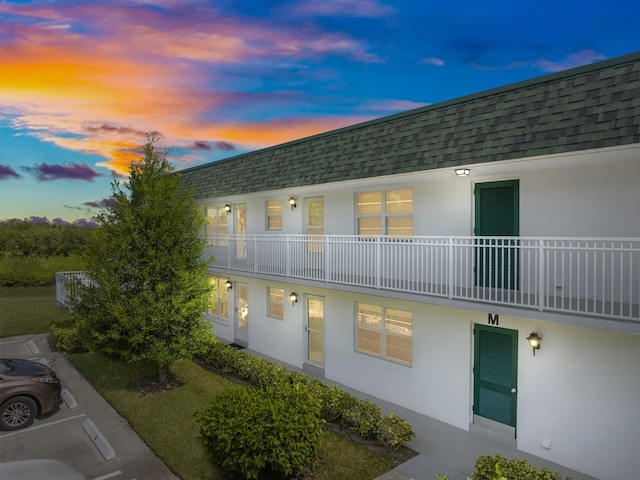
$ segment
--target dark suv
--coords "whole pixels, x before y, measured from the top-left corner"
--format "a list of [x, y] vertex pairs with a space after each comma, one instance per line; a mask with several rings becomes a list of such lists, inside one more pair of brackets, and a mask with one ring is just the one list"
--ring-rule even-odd
[[16, 430], [31, 425], [37, 416], [55, 411], [61, 403], [61, 383], [53, 370], [45, 365], [24, 359], [0, 359], [0, 429], [7, 430]]

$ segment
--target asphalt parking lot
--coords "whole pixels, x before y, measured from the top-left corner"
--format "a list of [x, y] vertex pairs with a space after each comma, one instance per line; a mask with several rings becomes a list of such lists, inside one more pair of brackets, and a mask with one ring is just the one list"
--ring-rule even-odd
[[0, 430], [0, 462], [41, 458], [55, 459], [73, 465], [91, 480], [115, 479], [138, 480], [150, 480], [179, 479], [153, 453], [129, 425], [84, 378], [62, 354], [51, 350], [47, 334], [11, 337], [0, 340], [0, 356], [4, 358], [22, 358], [46, 363], [56, 372], [63, 385], [63, 404], [56, 413], [36, 420], [31, 427], [11, 432]]

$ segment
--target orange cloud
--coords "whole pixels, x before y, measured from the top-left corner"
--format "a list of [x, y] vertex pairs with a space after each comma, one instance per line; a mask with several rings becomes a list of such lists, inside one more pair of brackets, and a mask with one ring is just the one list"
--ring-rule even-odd
[[[166, 145], [188, 147], [201, 140], [223, 141], [239, 145], [244, 149], [263, 147], [318, 133], [356, 122], [358, 118], [331, 117], [270, 120], [263, 122], [229, 122], [219, 107], [246, 100], [246, 95], [234, 93], [234, 86], [215, 69], [221, 65], [238, 64], [244, 68], [260, 63], [263, 58], [282, 58], [286, 62], [297, 58], [335, 53], [364, 61], [379, 61], [363, 45], [341, 34], [286, 29], [235, 19], [221, 19], [211, 8], [191, 13], [188, 18], [174, 18], [170, 13], [129, 5], [112, 8], [104, 4], [72, 4], [63, 8], [1, 3], [0, 11], [17, 18], [2, 24], [4, 43], [0, 44], [0, 57], [8, 60], [0, 63], [0, 103], [16, 124], [41, 139], [67, 149], [100, 155], [107, 160], [97, 165], [126, 174], [131, 162], [140, 158], [139, 147], [145, 140], [141, 132], [160, 131]], [[105, 124], [111, 128], [94, 128]], [[239, 102], [234, 108], [243, 109]]]

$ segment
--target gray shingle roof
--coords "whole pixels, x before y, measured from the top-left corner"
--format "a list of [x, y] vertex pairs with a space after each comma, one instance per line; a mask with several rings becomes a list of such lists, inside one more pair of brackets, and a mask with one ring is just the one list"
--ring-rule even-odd
[[181, 171], [181, 176], [193, 189], [196, 198], [206, 198], [396, 174], [605, 147], [640, 143], [640, 51], [632, 54], [394, 115], [244, 154]]

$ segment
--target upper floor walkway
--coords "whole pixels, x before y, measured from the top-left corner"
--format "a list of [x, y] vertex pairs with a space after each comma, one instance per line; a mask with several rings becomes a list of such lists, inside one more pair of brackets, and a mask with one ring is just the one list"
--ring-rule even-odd
[[[622, 329], [640, 332], [640, 238], [586, 238], [442, 236], [391, 237], [383, 236], [368, 237], [348, 235], [225, 235], [209, 238], [204, 253], [211, 272], [230, 275], [234, 273], [304, 283], [345, 290], [356, 287], [372, 294], [410, 294], [424, 299], [470, 302], [556, 314], [576, 315], [593, 319], [612, 320], [627, 327]], [[58, 277], [58, 284], [66, 283], [66, 279], [83, 275], [76, 272], [67, 272]], [[58, 302], [66, 304], [66, 288], [58, 287]]]

